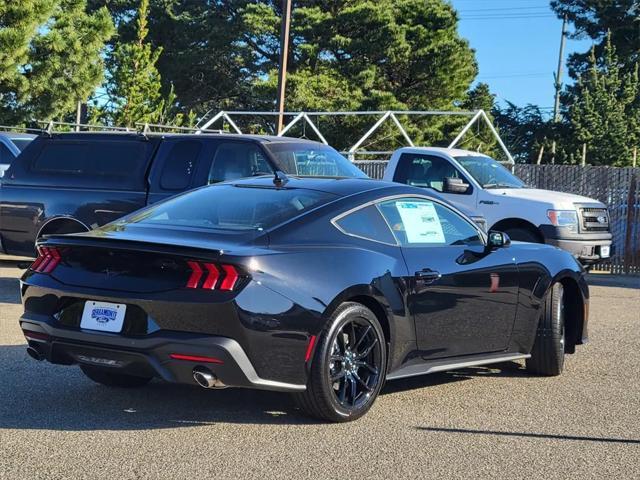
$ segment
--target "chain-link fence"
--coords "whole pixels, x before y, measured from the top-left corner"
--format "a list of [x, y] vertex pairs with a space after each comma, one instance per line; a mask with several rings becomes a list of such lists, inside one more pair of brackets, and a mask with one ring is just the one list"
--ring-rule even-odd
[[[614, 248], [611, 258], [605, 263], [597, 264], [596, 269], [618, 274], [640, 274], [640, 168], [621, 168], [594, 166], [517, 164], [513, 171], [531, 187], [577, 194], [596, 199], [606, 204], [609, 208], [611, 229], [613, 236]], [[355, 162], [366, 174], [373, 178], [382, 178], [387, 161], [372, 160]]]

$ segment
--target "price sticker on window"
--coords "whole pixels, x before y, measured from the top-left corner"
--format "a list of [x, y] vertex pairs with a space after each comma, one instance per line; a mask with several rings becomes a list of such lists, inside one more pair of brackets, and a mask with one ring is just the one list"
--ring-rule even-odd
[[410, 201], [397, 201], [396, 205], [404, 226], [408, 243], [445, 243], [445, 238], [440, 220], [433, 203], [429, 202], [419, 201], [414, 202]]

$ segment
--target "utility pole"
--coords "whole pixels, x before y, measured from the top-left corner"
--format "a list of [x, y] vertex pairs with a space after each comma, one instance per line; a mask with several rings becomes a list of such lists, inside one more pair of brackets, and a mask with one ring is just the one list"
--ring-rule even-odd
[[[560, 120], [560, 96], [562, 88], [562, 76], [564, 52], [565, 48], [567, 33], [567, 15], [565, 14], [563, 18], [562, 30], [557, 69], [554, 77], [555, 83], [555, 90], [554, 113], [553, 121], [556, 125]], [[555, 164], [556, 144], [555, 137], [552, 144], [552, 158], [551, 163]]]
[[280, 47], [279, 72], [278, 83], [278, 90], [277, 107], [279, 112], [276, 132], [279, 134], [282, 130], [284, 121], [285, 92], [288, 56], [290, 29], [291, 11], [291, 0], [282, 0], [282, 13], [283, 15], [281, 28]]

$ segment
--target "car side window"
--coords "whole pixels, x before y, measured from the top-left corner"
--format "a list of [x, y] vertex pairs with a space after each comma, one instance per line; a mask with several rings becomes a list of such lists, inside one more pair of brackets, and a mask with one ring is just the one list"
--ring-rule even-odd
[[194, 173], [202, 146], [201, 142], [193, 140], [187, 140], [174, 143], [165, 160], [163, 167], [160, 181], [160, 185], [163, 190], [181, 191], [187, 189], [191, 183], [191, 180]]
[[273, 174], [273, 169], [265, 156], [258, 146], [252, 143], [244, 142], [226, 142], [221, 144], [217, 147], [208, 177], [208, 184], [265, 174]]
[[429, 246], [482, 245], [483, 242], [476, 228], [468, 221], [449, 208], [436, 202], [414, 197], [406, 197], [380, 202], [379, 208], [390, 226], [399, 243], [404, 246]]
[[444, 186], [445, 178], [462, 178], [459, 171], [448, 161], [444, 158], [434, 155], [405, 153], [400, 156], [393, 180], [397, 182], [415, 186], [431, 188], [439, 192], [444, 192]]
[[13, 161], [14, 157], [14, 156], [7, 146], [1, 143], [0, 144], [0, 164], [9, 164]]
[[341, 217], [334, 221], [335, 225], [345, 234], [383, 243], [396, 245], [397, 243], [389, 227], [384, 219], [375, 205], [369, 205], [369, 206], [359, 209]]

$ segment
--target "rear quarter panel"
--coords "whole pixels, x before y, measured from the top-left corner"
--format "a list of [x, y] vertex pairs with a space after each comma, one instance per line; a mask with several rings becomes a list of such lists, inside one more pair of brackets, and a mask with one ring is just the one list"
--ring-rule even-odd
[[[518, 266], [520, 287], [519, 292], [517, 316], [511, 340], [511, 349], [522, 352], [530, 352], [534, 342], [539, 318], [544, 300], [549, 290], [554, 283], [560, 281], [573, 281], [578, 287], [578, 301], [583, 305], [589, 301], [589, 292], [585, 277], [585, 271], [572, 255], [558, 248], [546, 245], [517, 242], [513, 242], [510, 248], [515, 258]], [[586, 335], [586, 319], [580, 319], [584, 324], [582, 335]]]

